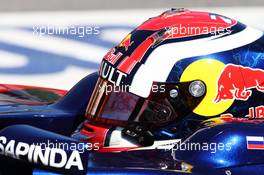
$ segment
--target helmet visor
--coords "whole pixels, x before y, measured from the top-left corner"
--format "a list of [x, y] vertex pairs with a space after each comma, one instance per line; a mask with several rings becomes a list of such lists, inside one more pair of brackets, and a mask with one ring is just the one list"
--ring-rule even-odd
[[[191, 97], [189, 100], [187, 95], [186, 97], [185, 91], [180, 93], [181, 89], [188, 89], [186, 86], [190, 83], [170, 84], [166, 84], [154, 83], [155, 88], [153, 88], [148, 98], [143, 98], [129, 92], [128, 91], [128, 87], [117, 87], [112, 84], [106, 80], [99, 78], [87, 108], [86, 114], [92, 123], [108, 125], [120, 126], [124, 127], [133, 128], [139, 126], [146, 128], [151, 129], [168, 124], [173, 121], [177, 120], [181, 116], [189, 112], [200, 102], [201, 98], [194, 100]], [[177, 95], [182, 93], [182, 96]]]

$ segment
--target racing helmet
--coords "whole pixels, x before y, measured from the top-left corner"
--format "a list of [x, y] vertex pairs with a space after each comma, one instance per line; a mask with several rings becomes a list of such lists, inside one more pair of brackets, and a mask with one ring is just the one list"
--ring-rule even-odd
[[215, 117], [226, 116], [254, 118], [264, 118], [264, 39], [262, 31], [247, 26], [233, 19], [213, 13], [191, 11], [184, 9], [171, 9], [158, 16], [149, 19], [132, 31], [115, 47], [111, 49], [104, 57], [101, 63], [97, 83], [86, 110], [86, 115], [89, 120], [89, 125], [109, 127], [121, 127], [123, 134], [133, 138], [143, 135], [153, 139], [182, 138], [193, 132], [200, 122]]

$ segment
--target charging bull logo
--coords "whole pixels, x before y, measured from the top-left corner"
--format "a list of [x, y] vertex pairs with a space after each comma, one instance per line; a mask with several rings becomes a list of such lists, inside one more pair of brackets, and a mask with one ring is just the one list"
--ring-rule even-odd
[[224, 69], [219, 77], [217, 87], [218, 85], [218, 90], [217, 95], [214, 101], [216, 103], [218, 103], [223, 100], [233, 100], [231, 99], [247, 101], [249, 97], [250, 97], [252, 93], [252, 89], [254, 88], [264, 93], [264, 70], [258, 69], [254, 69], [247, 67], [232, 64], [228, 64]]
[[118, 46], [120, 47], [124, 47], [126, 51], [127, 51], [129, 47], [133, 44], [133, 40], [131, 43], [131, 34], [128, 34], [121, 42]]

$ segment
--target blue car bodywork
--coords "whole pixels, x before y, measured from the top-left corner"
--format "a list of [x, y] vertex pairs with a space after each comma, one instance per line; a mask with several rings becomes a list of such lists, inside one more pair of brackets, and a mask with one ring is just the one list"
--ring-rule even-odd
[[[115, 153], [105, 153], [93, 151], [85, 151], [81, 153], [82, 171], [76, 166], [59, 168], [51, 167], [49, 162], [45, 164], [30, 159], [28, 155], [17, 157], [8, 153], [0, 147], [2, 155], [1, 158], [1, 173], [6, 174], [16, 174], [21, 172], [31, 174], [90, 174], [110, 174], [114, 175], [157, 174], [183, 174], [190, 173], [194, 175], [215, 174], [261, 174], [264, 163], [264, 152], [260, 150], [252, 150], [247, 148], [247, 136], [253, 136], [264, 137], [263, 131], [264, 123], [260, 122], [252, 123], [230, 122], [224, 124], [207, 127], [203, 127], [187, 138], [183, 140], [181, 144], [185, 144], [222, 143], [223, 145], [230, 144], [228, 150], [222, 149], [213, 151], [212, 150], [184, 150], [176, 149], [176, 142], [174, 148], [166, 150], [157, 149], [132, 151]], [[54, 103], [42, 105], [27, 105], [23, 104], [15, 105], [7, 105], [0, 108], [1, 112], [1, 122], [0, 143], [15, 141], [14, 145], [20, 142], [32, 145], [37, 142], [44, 142], [48, 140], [56, 142], [71, 143], [79, 143], [78, 139], [71, 137], [85, 111], [90, 96], [93, 90], [98, 74], [94, 73], [81, 80], [76, 86], [63, 97]], [[182, 162], [192, 166], [191, 171], [183, 171]], [[72, 154], [72, 150], [64, 150], [67, 156]], [[83, 98], [84, 96], [89, 98]]]

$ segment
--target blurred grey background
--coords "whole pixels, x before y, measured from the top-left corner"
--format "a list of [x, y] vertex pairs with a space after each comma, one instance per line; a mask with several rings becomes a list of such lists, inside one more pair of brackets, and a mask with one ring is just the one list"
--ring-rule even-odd
[[[171, 8], [183, 7], [193, 10], [212, 12], [224, 15], [238, 20], [244, 23], [258, 28], [264, 30], [264, 0], [0, 0], [0, 83], [15, 84], [21, 84], [65, 89], [69, 89], [82, 78], [98, 69], [99, 63], [108, 50], [117, 44], [134, 28], [150, 17], [156, 16]], [[55, 32], [54, 28], [58, 29], [66, 27], [76, 28], [84, 27], [99, 28], [99, 34], [86, 34], [85, 36], [74, 34]], [[35, 29], [40, 25], [46, 35], [36, 35]]]
[[231, 7], [244, 6], [248, 7], [251, 6], [264, 6], [264, 0], [7, 0], [0, 0], [0, 11], [32, 11], [63, 10], [82, 10], [111, 9], [115, 9], [148, 8], [157, 8], [178, 7]]

